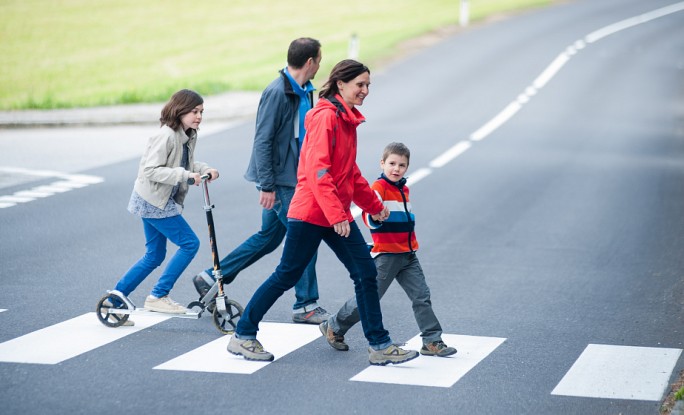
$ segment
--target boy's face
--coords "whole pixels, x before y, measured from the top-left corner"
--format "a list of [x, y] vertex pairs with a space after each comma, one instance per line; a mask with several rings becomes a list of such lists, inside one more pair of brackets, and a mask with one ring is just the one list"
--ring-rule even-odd
[[393, 182], [397, 182], [403, 178], [408, 168], [408, 160], [406, 156], [402, 156], [395, 154], [390, 154], [386, 159], [381, 161], [381, 167], [385, 176]]

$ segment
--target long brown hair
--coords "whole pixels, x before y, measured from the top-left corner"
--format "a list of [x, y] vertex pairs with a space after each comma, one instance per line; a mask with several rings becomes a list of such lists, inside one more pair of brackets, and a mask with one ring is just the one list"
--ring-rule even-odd
[[337, 85], [337, 81], [348, 82], [354, 79], [362, 73], [367, 72], [370, 74], [369, 68], [360, 62], [350, 59], [346, 59], [341, 61], [334, 66], [326, 83], [324, 84], [319, 93], [319, 97], [329, 98], [339, 93], [339, 89]]
[[190, 112], [196, 107], [204, 102], [202, 97], [197, 92], [187, 89], [182, 89], [174, 94], [161, 110], [160, 126], [166, 125], [176, 131], [181, 125], [181, 117]]

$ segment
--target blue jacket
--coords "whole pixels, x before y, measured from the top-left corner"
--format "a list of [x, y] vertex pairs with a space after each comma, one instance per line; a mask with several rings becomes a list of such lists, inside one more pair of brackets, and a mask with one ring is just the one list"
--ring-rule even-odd
[[[268, 85], [262, 93], [257, 112], [255, 134], [252, 152], [249, 164], [244, 176], [247, 180], [257, 183], [257, 189], [271, 191], [276, 186], [286, 186], [295, 187], [297, 183], [297, 172], [300, 150], [295, 131], [299, 124], [298, 112], [299, 106], [299, 96], [294, 92], [285, 72], [280, 70], [280, 76]], [[313, 103], [313, 91], [309, 97]]]

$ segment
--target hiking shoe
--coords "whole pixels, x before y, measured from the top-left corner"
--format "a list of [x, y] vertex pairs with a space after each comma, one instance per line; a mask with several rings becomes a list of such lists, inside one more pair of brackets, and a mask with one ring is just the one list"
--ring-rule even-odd
[[[116, 323], [120, 321], [121, 319], [118, 314], [116, 314], [110, 311], [109, 314], [110, 314], [107, 318], [108, 321], [112, 323]], [[102, 302], [102, 306], [104, 307], [111, 308], [115, 308], [112, 302], [108, 299], [107, 299]], [[134, 321], [130, 320], [130, 318], [124, 322], [121, 326], [133, 326], [135, 325]]]
[[200, 296], [200, 299], [204, 297], [208, 293], [212, 286], [206, 279], [204, 276], [207, 273], [203, 272], [193, 276], [192, 281], [196, 290]]
[[423, 345], [420, 351], [420, 354], [427, 356], [447, 357], [457, 353], [457, 351], [454, 347], [450, 347], [445, 344], [442, 340], [437, 341], [426, 344]]
[[274, 361], [274, 355], [264, 350], [263, 347], [259, 341], [255, 339], [238, 339], [234, 334], [230, 340], [227, 347], [227, 351], [235, 355], [243, 356], [246, 360], [257, 361]]
[[151, 295], [147, 296], [144, 304], [144, 308], [148, 310], [162, 313], [175, 314], [186, 314], [189, 310], [183, 306], [169, 298], [168, 295], [160, 298], [157, 298]]
[[298, 323], [311, 324], [315, 324], [319, 325], [325, 321], [327, 321], [331, 316], [326, 310], [321, 307], [317, 307], [309, 312], [294, 313], [292, 318], [293, 322]]
[[348, 351], [349, 347], [344, 341], [344, 336], [334, 333], [332, 329], [328, 325], [328, 321], [326, 320], [319, 325], [319, 329], [327, 341], [330, 346], [337, 350], [344, 351]]
[[387, 364], [398, 364], [406, 362], [416, 358], [419, 356], [419, 352], [412, 350], [405, 350], [393, 344], [384, 349], [378, 350], [369, 347], [369, 361], [371, 365], [378, 365], [383, 366]]

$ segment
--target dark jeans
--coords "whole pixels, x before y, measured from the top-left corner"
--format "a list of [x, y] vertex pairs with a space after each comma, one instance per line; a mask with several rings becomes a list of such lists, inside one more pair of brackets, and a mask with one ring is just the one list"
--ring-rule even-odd
[[380, 349], [390, 346], [391, 340], [383, 326], [376, 279], [377, 272], [366, 243], [356, 223], [352, 221], [350, 235], [346, 238], [336, 234], [332, 227], [323, 227], [300, 221], [289, 220], [283, 255], [275, 271], [256, 291], [247, 305], [237, 325], [236, 332], [237, 337], [243, 339], [255, 339], [258, 329], [258, 325], [266, 313], [281, 295], [296, 284], [306, 266], [317, 251], [321, 241], [325, 241], [348, 270], [354, 283], [357, 302], [364, 335], [373, 349]]

